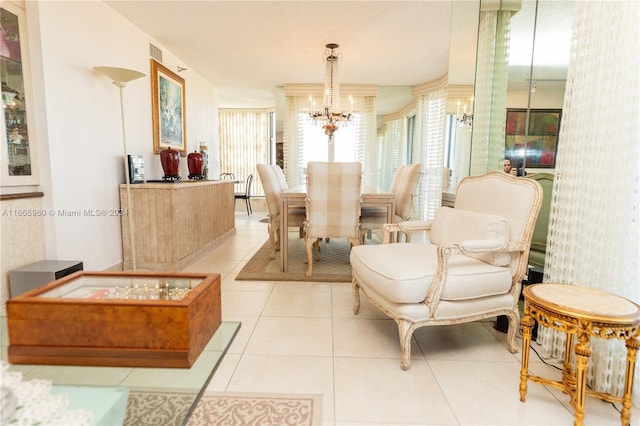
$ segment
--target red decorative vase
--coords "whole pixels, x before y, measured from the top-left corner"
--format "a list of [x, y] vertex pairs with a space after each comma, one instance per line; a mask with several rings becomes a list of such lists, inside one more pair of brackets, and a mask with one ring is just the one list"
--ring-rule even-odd
[[160, 155], [162, 167], [165, 174], [163, 179], [167, 180], [171, 180], [180, 179], [179, 172], [180, 160], [180, 156], [179, 152], [169, 147], [167, 149], [160, 152]]
[[189, 176], [188, 174], [189, 179], [203, 179], [204, 157], [202, 153], [196, 152], [189, 153], [187, 157], [187, 161], [189, 172]]

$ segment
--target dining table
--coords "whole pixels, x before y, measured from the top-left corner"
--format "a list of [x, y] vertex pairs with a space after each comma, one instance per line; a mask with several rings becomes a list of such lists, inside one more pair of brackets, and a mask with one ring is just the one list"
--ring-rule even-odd
[[[282, 272], [288, 272], [288, 210], [293, 207], [305, 207], [305, 201], [307, 196], [305, 186], [300, 186], [280, 194], [281, 200], [280, 231], [280, 268]], [[392, 224], [395, 214], [395, 194], [390, 192], [385, 192], [375, 189], [366, 189], [361, 195], [362, 201], [362, 207], [372, 207], [385, 208], [387, 212], [387, 222]]]

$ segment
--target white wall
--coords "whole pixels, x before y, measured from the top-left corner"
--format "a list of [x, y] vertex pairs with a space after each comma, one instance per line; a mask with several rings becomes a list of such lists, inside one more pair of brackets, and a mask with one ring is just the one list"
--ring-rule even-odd
[[529, 102], [531, 103], [530, 108], [535, 109], [562, 109], [564, 100], [564, 87], [560, 90], [539, 90], [535, 93], [530, 94], [528, 90], [520, 91], [510, 90], [507, 94], [507, 108], [527, 108]]
[[[160, 179], [163, 174], [158, 155], [153, 153], [149, 48], [150, 41], [163, 50], [163, 65], [175, 71], [178, 65], [189, 67], [101, 1], [48, 1], [26, 3], [35, 76], [41, 89], [35, 91], [40, 112], [37, 139], [41, 168], [41, 189], [44, 193], [43, 207], [56, 213], [45, 218], [46, 258], [82, 260], [86, 270], [100, 270], [119, 265], [122, 260], [120, 217], [114, 216], [98, 217], [86, 215], [85, 210], [103, 209], [108, 211], [119, 208], [119, 184], [124, 182], [123, 151], [119, 91], [108, 78], [93, 71], [93, 66], [115, 66], [144, 72], [147, 76], [129, 83], [123, 91], [128, 152], [144, 156], [147, 179]], [[188, 148], [191, 152], [199, 142], [206, 142], [213, 157], [217, 157], [218, 148], [217, 123], [217, 90], [192, 70], [180, 74], [186, 81], [186, 107]], [[187, 179], [188, 172], [184, 158], [180, 173]], [[61, 211], [78, 212], [79, 216], [62, 217]], [[209, 158], [213, 164], [217, 158]]]

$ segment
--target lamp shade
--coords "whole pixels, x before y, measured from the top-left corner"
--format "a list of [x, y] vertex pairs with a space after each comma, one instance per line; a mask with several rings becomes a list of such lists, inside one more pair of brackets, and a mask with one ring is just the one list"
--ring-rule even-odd
[[133, 70], [123, 68], [102, 66], [98, 66], [93, 68], [95, 71], [100, 73], [108, 77], [114, 81], [114, 83], [126, 83], [133, 80], [138, 79], [145, 76], [144, 73]]

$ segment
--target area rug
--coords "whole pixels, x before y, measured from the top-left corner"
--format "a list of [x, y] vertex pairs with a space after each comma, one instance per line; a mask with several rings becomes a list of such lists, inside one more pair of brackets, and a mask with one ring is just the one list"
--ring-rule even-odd
[[219, 393], [207, 393], [203, 395], [186, 423], [183, 422], [194, 396], [182, 393], [143, 392], [131, 391], [124, 426], [171, 425], [207, 426], [226, 425], [290, 425], [311, 426], [320, 425], [322, 420], [322, 395], [293, 394]]
[[[280, 272], [280, 251], [277, 251], [274, 259], [269, 259], [270, 245], [269, 240], [261, 247], [238, 274], [235, 280], [266, 281], [300, 281], [323, 282], [351, 282], [351, 267], [349, 262], [350, 244], [347, 239], [331, 239], [329, 242], [322, 240], [320, 251], [321, 260], [313, 262], [313, 277], [305, 277], [307, 266], [304, 239], [300, 238], [297, 231], [289, 234], [288, 259], [288, 272]], [[374, 234], [373, 239], [367, 239], [365, 244], [372, 244], [379, 243], [379, 237]]]

